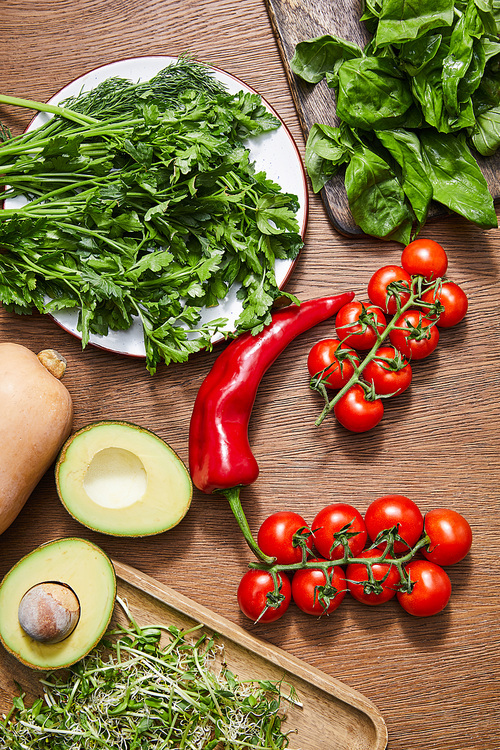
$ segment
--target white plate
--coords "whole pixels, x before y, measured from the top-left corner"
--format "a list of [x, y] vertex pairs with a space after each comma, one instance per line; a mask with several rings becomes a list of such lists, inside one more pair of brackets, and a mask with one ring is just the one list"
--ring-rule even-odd
[[[281, 128], [252, 139], [247, 144], [251, 158], [258, 171], [265, 171], [268, 177], [280, 185], [283, 191], [297, 196], [300, 207], [297, 215], [301, 236], [304, 237], [307, 223], [308, 198], [305, 172], [298, 149], [288, 129], [274, 109], [263, 98], [263, 104], [281, 121]], [[148, 80], [168, 65], [175, 62], [178, 58], [167, 56], [150, 56], [121, 60], [98, 68], [80, 77], [63, 88], [48, 101], [52, 104], [58, 104], [67, 98], [95, 88], [98, 84], [111, 77], [120, 77], [133, 81]], [[137, 319], [127, 331], [111, 331], [105, 336], [91, 335], [90, 343], [106, 350], [137, 357], [145, 357], [145, 352], [142, 325]], [[237, 289], [233, 287], [226, 298], [218, 306], [202, 310], [202, 323], [221, 316], [228, 319], [227, 332], [233, 332], [235, 322], [242, 309], [241, 303], [236, 298]], [[253, 89], [235, 77], [219, 69], [207, 66], [217, 80], [222, 82], [231, 94], [240, 90], [255, 93]], [[78, 310], [59, 311], [51, 315], [61, 327], [80, 339], [82, 334], [77, 330]], [[275, 271], [278, 284], [282, 289], [296, 263], [290, 260], [277, 260]], [[30, 124], [28, 131], [39, 127], [51, 117], [45, 113], [39, 113]], [[6, 207], [13, 208], [20, 199], [5, 201]], [[221, 332], [213, 338], [214, 343], [224, 337]]]

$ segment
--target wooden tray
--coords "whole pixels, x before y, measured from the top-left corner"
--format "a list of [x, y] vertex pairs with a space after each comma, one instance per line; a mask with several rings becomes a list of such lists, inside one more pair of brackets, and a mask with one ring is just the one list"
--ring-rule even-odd
[[[385, 750], [387, 743], [387, 730], [384, 720], [375, 706], [361, 694], [273, 645], [257, 639], [242, 628], [131, 567], [114, 561], [118, 584], [118, 594], [127, 604], [139, 624], [164, 623], [186, 628], [202, 622], [207, 632], [220, 634], [224, 645], [225, 658], [231, 671], [243, 679], [263, 679], [278, 681], [283, 678], [295, 688], [300, 705], [287, 704], [287, 729], [298, 729], [291, 737], [290, 747], [305, 750]], [[13, 695], [17, 693], [16, 682], [25, 690], [29, 701], [40, 693], [38, 686], [39, 674], [23, 666], [3, 650], [0, 655], [0, 709], [2, 713], [10, 709]], [[120, 608], [116, 607], [116, 618], [121, 619]]]
[[[314, 86], [303, 81], [295, 76], [290, 69], [290, 61], [293, 56], [297, 43], [325, 34], [332, 34], [364, 46], [369, 37], [363, 24], [359, 22], [362, 12], [362, 0], [349, 0], [333, 3], [329, 0], [265, 0], [266, 5], [282, 59], [302, 130], [306, 139], [312, 125], [316, 122], [334, 126], [339, 124], [335, 114], [335, 97], [324, 81]], [[327, 183], [321, 193], [328, 216], [337, 231], [347, 236], [364, 236], [363, 232], [354, 222], [350, 212], [344, 185], [343, 171]], [[496, 202], [500, 197], [500, 154], [487, 158], [476, 158]], [[428, 221], [446, 216], [450, 213], [444, 206], [433, 203], [429, 210]]]

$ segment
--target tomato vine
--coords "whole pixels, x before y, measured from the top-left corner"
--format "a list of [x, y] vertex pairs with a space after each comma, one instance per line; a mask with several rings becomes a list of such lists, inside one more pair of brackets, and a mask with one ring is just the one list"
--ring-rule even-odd
[[[386, 266], [377, 270], [368, 283], [369, 303], [351, 301], [337, 313], [335, 328], [338, 340], [326, 339], [315, 344], [308, 358], [311, 389], [323, 396], [324, 406], [315, 423], [318, 427], [333, 410], [339, 422], [352, 431], [361, 432], [371, 429], [382, 419], [384, 409], [382, 400], [403, 392], [409, 386], [412, 372], [410, 362], [428, 357], [439, 343], [439, 328], [451, 327], [461, 321], [467, 312], [468, 303], [466, 295], [458, 285], [436, 272], [445, 273], [448, 264], [445, 250], [437, 243], [430, 240], [418, 240], [406, 247], [402, 254], [402, 266]], [[331, 397], [331, 391], [336, 388], [336, 393]], [[393, 347], [392, 357], [388, 348]]]
[[360, 603], [377, 606], [395, 597], [407, 613], [420, 617], [436, 614], [446, 606], [451, 595], [451, 582], [444, 567], [456, 564], [466, 556], [472, 544], [472, 531], [466, 519], [455, 511], [445, 508], [431, 510], [424, 517], [416, 503], [402, 495], [387, 495], [374, 500], [362, 516], [357, 509], [347, 503], [335, 503], [320, 510], [310, 527], [296, 512], [279, 511], [266, 518], [260, 529], [265, 529], [267, 554], [275, 556], [273, 562], [251, 561], [238, 587], [238, 601], [241, 611], [256, 622], [273, 622], [284, 615], [292, 601], [306, 614], [319, 616], [332, 613], [341, 603], [348, 592]]

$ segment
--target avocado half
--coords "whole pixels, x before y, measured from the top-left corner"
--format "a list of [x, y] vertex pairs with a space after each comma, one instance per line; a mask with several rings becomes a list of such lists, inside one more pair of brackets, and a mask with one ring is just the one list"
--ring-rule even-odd
[[[38, 670], [47, 670], [63, 668], [75, 663], [89, 653], [99, 642], [107, 629], [113, 612], [116, 594], [116, 580], [114, 568], [109, 558], [100, 548], [88, 541], [77, 538], [67, 538], [53, 541], [40, 546], [20, 560], [6, 575], [0, 584], [0, 639], [6, 649], [25, 665]], [[78, 603], [78, 614], [76, 624], [68, 636], [57, 642], [42, 642], [30, 636], [22, 627], [20, 621], [21, 604], [26, 594], [41, 588], [40, 584], [55, 584], [61, 584], [73, 593]], [[47, 615], [46, 610], [33, 608], [28, 617], [34, 623]]]
[[129, 422], [115, 421], [101, 421], [86, 426], [71, 436], [63, 446], [55, 468], [56, 484], [59, 498], [69, 513], [79, 522], [90, 529], [114, 536], [147, 536], [161, 533], [177, 525], [188, 511], [192, 497], [192, 482], [187, 468], [170, 446], [151, 431]]

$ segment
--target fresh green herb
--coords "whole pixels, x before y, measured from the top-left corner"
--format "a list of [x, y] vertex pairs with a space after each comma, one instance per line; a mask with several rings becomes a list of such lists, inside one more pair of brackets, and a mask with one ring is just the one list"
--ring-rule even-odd
[[492, 197], [471, 148], [483, 156], [492, 156], [500, 147], [500, 0], [422, 0], [418, 3], [408, 3], [403, 0], [367, 0], [362, 18], [372, 36], [364, 49], [330, 34], [298, 43], [291, 64], [292, 70], [305, 81], [315, 85], [324, 79], [335, 94], [338, 128], [315, 123], [309, 132], [306, 150], [306, 165], [314, 191], [319, 192], [344, 166], [346, 191], [354, 221], [368, 234], [408, 244], [425, 223], [431, 201], [437, 202], [484, 228], [497, 227], [497, 219]]
[[[214, 639], [203, 634], [194, 639], [198, 626], [185, 632], [173, 627], [139, 626], [131, 616], [126, 604], [119, 600], [131, 620], [129, 626], [120, 626], [110, 633], [106, 649], [99, 647], [67, 671], [49, 674], [41, 680], [45, 697], [37, 699], [31, 707], [24, 705], [24, 695], [16, 696], [10, 714], [0, 721], [0, 745], [15, 750], [99, 750], [103, 748], [111, 750], [204, 750], [253, 748], [257, 750], [279, 750], [289, 746], [288, 736], [282, 732], [283, 713], [281, 709], [282, 685], [268, 681], [242, 682], [225, 666], [222, 647]], [[167, 644], [159, 643], [162, 634], [167, 636]], [[289, 698], [295, 701], [292, 689]]]
[[276, 259], [295, 259], [302, 246], [297, 220], [298, 200], [252, 166], [246, 141], [278, 127], [280, 123], [266, 108], [257, 94], [241, 92], [229, 94], [204, 66], [182, 57], [149, 81], [135, 84], [115, 77], [57, 107], [0, 95], [0, 101], [50, 112], [55, 116], [38, 129], [6, 140], [0, 148], [0, 171], [7, 186], [0, 194], [0, 199], [11, 199], [0, 215], [0, 302], [17, 313], [52, 312], [74, 307], [79, 310], [78, 327], [85, 347], [91, 333], [105, 335], [111, 330], [128, 330], [135, 317], [142, 321], [148, 369], [153, 374], [159, 362], [184, 362], [191, 353], [210, 346], [215, 331], [228, 332], [227, 319], [200, 322], [200, 309], [215, 307], [235, 284], [243, 310], [236, 322], [236, 334], [244, 330], [259, 331], [270, 319], [272, 304], [281, 293], [274, 274]]

